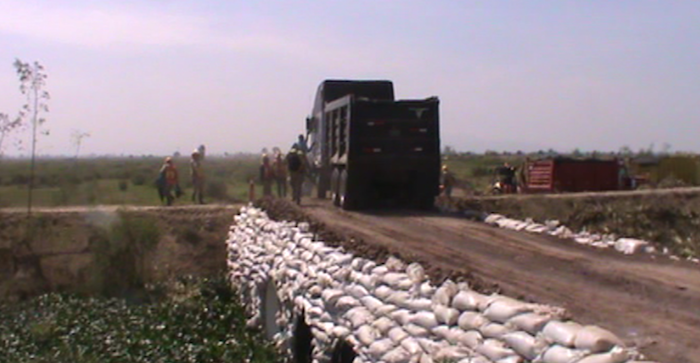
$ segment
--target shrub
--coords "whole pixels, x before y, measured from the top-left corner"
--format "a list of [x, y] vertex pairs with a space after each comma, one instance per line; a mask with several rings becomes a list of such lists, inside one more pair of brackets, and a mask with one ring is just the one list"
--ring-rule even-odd
[[118, 183], [118, 187], [120, 191], [124, 192], [128, 190], [128, 181], [126, 180], [120, 180]]

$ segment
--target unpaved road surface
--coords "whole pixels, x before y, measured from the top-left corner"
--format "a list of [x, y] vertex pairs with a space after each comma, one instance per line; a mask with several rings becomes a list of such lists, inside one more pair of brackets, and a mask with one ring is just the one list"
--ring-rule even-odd
[[649, 358], [662, 362], [700, 362], [700, 266], [687, 261], [676, 261], [660, 256], [646, 255], [626, 256], [614, 251], [595, 249], [552, 237], [500, 229], [458, 217], [405, 211], [383, 212], [349, 212], [338, 210], [323, 200], [308, 200], [301, 209], [302, 214], [343, 236], [351, 236], [366, 244], [379, 246], [409, 260], [416, 257], [431, 269], [454, 271], [468, 274], [490, 285], [497, 285], [503, 294], [530, 301], [565, 307], [576, 322], [601, 326], [615, 332], [628, 346], [636, 347]]

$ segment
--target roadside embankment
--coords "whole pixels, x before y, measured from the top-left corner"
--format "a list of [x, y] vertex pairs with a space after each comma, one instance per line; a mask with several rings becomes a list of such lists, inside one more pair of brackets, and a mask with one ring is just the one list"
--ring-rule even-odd
[[542, 223], [548, 220], [556, 220], [574, 231], [586, 231], [594, 233], [613, 234], [619, 237], [637, 238], [651, 242], [660, 252], [667, 248], [670, 253], [683, 257], [700, 257], [700, 188], [682, 188], [677, 189], [624, 192], [562, 194], [548, 195], [512, 195], [455, 199], [453, 205], [461, 212], [470, 211], [500, 214], [520, 220], [530, 219]]

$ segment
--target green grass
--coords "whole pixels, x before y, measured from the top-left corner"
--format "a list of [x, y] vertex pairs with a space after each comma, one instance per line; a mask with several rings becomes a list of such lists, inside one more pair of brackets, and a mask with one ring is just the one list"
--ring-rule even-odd
[[55, 294], [45, 295], [21, 304], [0, 304], [0, 362], [27, 363], [71, 363], [192, 362], [276, 362], [280, 360], [272, 346], [264, 341], [260, 333], [246, 328], [244, 311], [227, 284], [226, 279], [222, 278], [198, 280], [184, 278], [174, 283], [150, 288], [135, 304], [136, 299], [92, 298]]
[[[161, 205], [154, 183], [163, 159], [159, 157], [114, 158], [75, 159], [41, 159], [37, 162], [33, 206], [102, 205]], [[248, 190], [248, 180], [257, 176], [258, 159], [257, 155], [240, 155], [228, 157], [209, 157], [203, 162], [206, 178], [205, 201], [209, 203], [227, 203], [235, 201], [247, 200]], [[29, 165], [27, 160], [6, 159], [0, 161], [0, 207], [23, 207], [27, 205]], [[189, 160], [185, 158], [174, 158], [180, 174], [180, 184], [185, 193], [175, 204], [192, 204], [191, 197], [192, 190], [189, 173]]]

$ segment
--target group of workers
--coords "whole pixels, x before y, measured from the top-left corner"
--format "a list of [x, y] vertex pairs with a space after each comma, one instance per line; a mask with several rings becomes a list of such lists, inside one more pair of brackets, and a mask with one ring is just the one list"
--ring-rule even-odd
[[299, 134], [298, 141], [293, 144], [289, 152], [284, 156], [279, 148], [274, 148], [272, 159], [268, 156], [266, 152], [263, 153], [260, 168], [260, 178], [263, 188], [263, 196], [272, 196], [272, 185], [275, 184], [277, 188], [277, 196], [284, 199], [287, 195], [286, 183], [289, 182], [292, 191], [291, 196], [294, 203], [301, 204], [301, 199], [303, 182], [308, 170], [307, 154], [313, 146], [309, 147], [307, 143], [307, 137]]
[[[166, 157], [164, 163], [161, 167], [156, 182], [160, 200], [168, 206], [172, 205], [175, 199], [180, 197], [183, 193], [180, 186], [179, 173], [171, 157]], [[192, 152], [190, 162], [190, 173], [193, 190], [191, 198], [193, 202], [204, 204], [204, 184], [205, 180], [204, 173], [202, 166], [202, 162], [205, 154], [205, 147], [202, 145]]]

